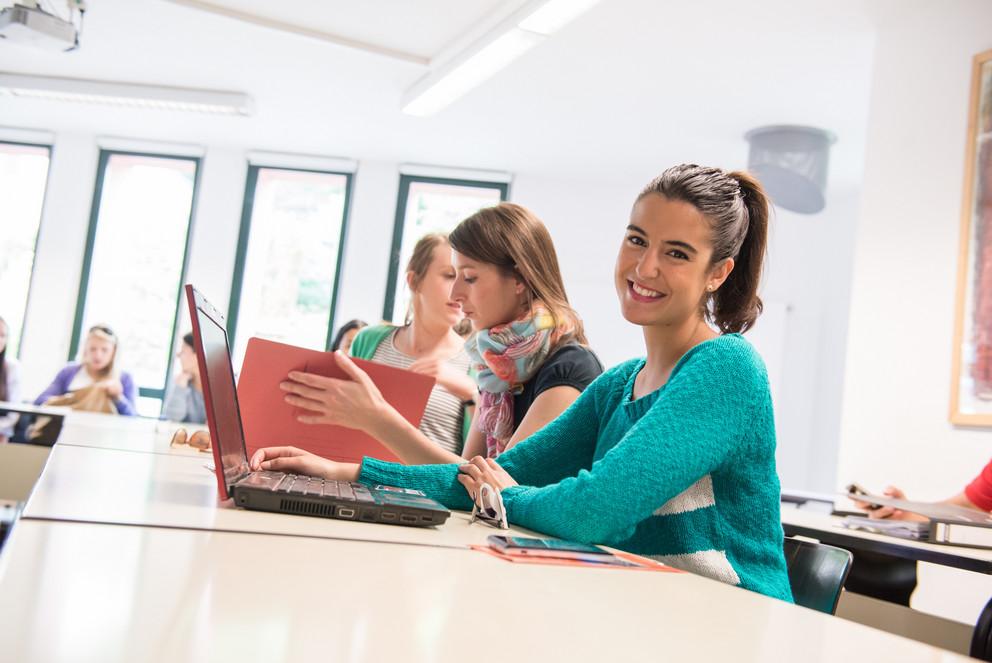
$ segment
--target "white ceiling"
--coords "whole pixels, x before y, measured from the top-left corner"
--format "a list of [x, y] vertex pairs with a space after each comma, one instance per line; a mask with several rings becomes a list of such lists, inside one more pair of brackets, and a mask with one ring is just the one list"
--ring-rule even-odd
[[[868, 0], [796, 0], [661, 2], [657, 0], [606, 0], [433, 118], [414, 118], [399, 113], [402, 92], [428, 71], [426, 67], [233, 20], [164, 0], [91, 0], [79, 52], [49, 53], [0, 42], [0, 71], [67, 76], [240, 91], [255, 97], [256, 114], [249, 118], [227, 118], [15, 99], [0, 100], [0, 125], [372, 159], [506, 170], [589, 180], [635, 176], [640, 179], [672, 163], [686, 160], [735, 167], [746, 160], [745, 130], [764, 124], [799, 123], [828, 128], [840, 136], [832, 157], [831, 185], [855, 187], [861, 178], [874, 38]], [[485, 21], [519, 6], [519, 0], [281, 0], [210, 0], [246, 12], [428, 57]]]

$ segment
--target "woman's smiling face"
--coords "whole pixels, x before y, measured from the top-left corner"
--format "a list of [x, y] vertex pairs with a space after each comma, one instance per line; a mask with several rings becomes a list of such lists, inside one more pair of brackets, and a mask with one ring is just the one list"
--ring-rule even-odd
[[702, 318], [702, 303], [707, 293], [720, 285], [732, 269], [733, 260], [723, 261], [717, 266], [710, 266], [713, 250], [711, 225], [697, 208], [683, 201], [671, 200], [659, 194], [647, 194], [634, 205], [616, 263], [615, 282], [623, 316], [632, 323], [643, 326], [678, 326], [694, 316]]

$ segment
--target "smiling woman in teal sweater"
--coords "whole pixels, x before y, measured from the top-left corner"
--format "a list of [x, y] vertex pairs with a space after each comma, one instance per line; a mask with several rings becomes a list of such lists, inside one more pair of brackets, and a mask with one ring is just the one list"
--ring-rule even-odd
[[[333, 478], [418, 488], [452, 508], [469, 508], [484, 483], [500, 489], [510, 522], [567, 539], [608, 545], [653, 557], [671, 565], [784, 600], [791, 599], [782, 545], [773, 412], [766, 372], [760, 357], [740, 333], [752, 327], [762, 307], [757, 292], [767, 237], [768, 201], [759, 184], [747, 174], [691, 165], [674, 166], [650, 183], [636, 200], [616, 263], [615, 280], [623, 317], [643, 328], [647, 358], [628, 361], [602, 374], [562, 415], [496, 459], [475, 458], [466, 464], [404, 466], [366, 458], [361, 465], [335, 463], [290, 447], [262, 449], [251, 460], [255, 468], [298, 471]], [[366, 409], [371, 417], [381, 408], [381, 395], [340, 355], [337, 361], [357, 379], [348, 391], [352, 407]]]

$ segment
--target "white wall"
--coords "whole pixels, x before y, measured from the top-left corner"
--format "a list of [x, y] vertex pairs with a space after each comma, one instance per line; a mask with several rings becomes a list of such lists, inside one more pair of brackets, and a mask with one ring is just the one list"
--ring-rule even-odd
[[96, 173], [98, 150], [92, 137], [78, 134], [58, 134], [53, 147], [48, 182], [36, 250], [36, 254], [20, 352], [22, 363], [22, 392], [25, 398], [40, 391], [64, 364], [68, 355], [83, 256]]
[[[961, 0], [952, 4], [918, 1], [887, 4], [880, 16], [875, 56], [861, 216], [857, 231], [837, 487], [854, 479], [875, 490], [893, 482], [920, 500], [939, 499], [960, 492], [992, 456], [992, 431], [954, 427], [948, 423], [948, 411], [960, 210], [972, 55], [992, 47], [992, 4], [983, 0]], [[979, 606], [992, 595], [992, 580], [969, 574], [956, 595], [945, 585], [941, 600], [948, 609], [959, 609], [958, 619], [974, 619]]]

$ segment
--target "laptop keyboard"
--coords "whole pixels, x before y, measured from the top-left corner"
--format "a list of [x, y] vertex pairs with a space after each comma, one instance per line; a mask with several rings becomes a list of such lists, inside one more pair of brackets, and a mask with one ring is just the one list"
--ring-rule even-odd
[[331, 497], [343, 500], [361, 503], [375, 503], [374, 499], [368, 488], [362, 484], [289, 474], [284, 476], [273, 490], [291, 495], [322, 497]]

